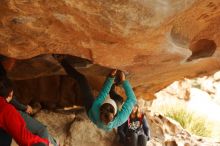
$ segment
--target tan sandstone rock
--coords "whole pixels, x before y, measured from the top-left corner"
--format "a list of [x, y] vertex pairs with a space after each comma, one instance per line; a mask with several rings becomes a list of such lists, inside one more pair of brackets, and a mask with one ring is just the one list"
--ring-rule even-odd
[[[121, 69], [130, 73], [129, 79], [134, 87], [137, 96], [147, 99], [154, 99], [154, 93], [163, 88], [175, 80], [183, 79], [185, 77], [194, 77], [212, 73], [219, 69], [220, 55], [219, 51], [220, 39], [220, 26], [219, 0], [169, 0], [165, 1], [143, 0], [112, 0], [108, 1], [104, 0], [56, 0], [48, 1], [40, 0], [36, 1], [22, 0], [2, 0], [0, 3], [0, 54], [19, 59], [26, 59], [43, 54], [49, 54], [53, 53], [68, 54], [89, 60], [93, 64], [100, 65], [81, 70], [87, 77], [98, 81], [100, 86], [104, 79], [106, 72], [101, 72], [102, 69], [117, 68]], [[19, 69], [14, 76], [13, 72], [11, 78], [23, 79], [56, 74], [58, 69], [55, 64], [48, 67], [43, 66], [39, 70], [39, 66], [35, 64], [26, 71]], [[38, 72], [31, 73], [31, 70], [37, 67]], [[54, 60], [49, 60], [53, 64]], [[46, 60], [43, 56], [42, 60]]]

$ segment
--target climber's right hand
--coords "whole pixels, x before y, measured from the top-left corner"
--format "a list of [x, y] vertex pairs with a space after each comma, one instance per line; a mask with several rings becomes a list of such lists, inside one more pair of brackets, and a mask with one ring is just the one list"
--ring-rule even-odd
[[117, 70], [118, 69], [114, 69], [110, 72], [109, 77], [115, 78], [114, 77], [116, 76]]

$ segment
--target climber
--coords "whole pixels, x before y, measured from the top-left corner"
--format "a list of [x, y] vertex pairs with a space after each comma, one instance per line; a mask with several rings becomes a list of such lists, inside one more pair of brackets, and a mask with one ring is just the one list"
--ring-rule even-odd
[[[31, 106], [28, 105], [26, 106], [20, 103], [16, 100], [14, 96], [12, 98], [12, 96], [7, 98], [7, 102], [11, 103], [18, 111], [24, 120], [28, 129], [29, 130], [33, 133], [32, 134], [38, 135], [39, 137], [47, 139], [55, 146], [57, 146], [57, 142], [56, 141], [48, 132], [47, 127], [37, 120], [28, 115], [32, 113], [32, 109]], [[7, 77], [6, 70], [9, 71], [12, 69], [16, 61], [15, 59], [11, 58], [6, 58], [2, 56], [0, 56], [0, 77], [9, 80]], [[11, 143], [11, 139], [9, 138], [10, 136], [5, 133], [1, 135], [6, 135], [3, 137], [8, 137], [8, 144], [9, 143]], [[7, 139], [4, 140], [6, 143]]]
[[139, 110], [139, 106], [137, 105], [135, 105], [133, 109], [131, 114], [126, 122], [122, 125], [118, 127], [118, 134], [120, 138], [120, 142], [126, 146], [146, 146], [146, 142], [150, 139], [150, 133], [148, 125], [146, 119], [145, 115], [141, 112]]
[[48, 146], [50, 142], [46, 139], [44, 139], [32, 134], [26, 127], [26, 125], [22, 117], [21, 116], [12, 105], [7, 103], [7, 98], [12, 98], [13, 94], [13, 91], [11, 81], [6, 78], [2, 78], [1, 76], [0, 81], [0, 145], [3, 146], [10, 146], [11, 142], [11, 137], [13, 137], [16, 142], [21, 146]]
[[60, 55], [53, 55], [56, 60], [62, 65], [68, 75], [75, 79], [78, 83], [83, 94], [83, 98], [85, 109], [86, 107], [87, 114], [90, 119], [97, 127], [105, 130], [108, 131], [121, 125], [127, 120], [131, 112], [133, 107], [136, 103], [136, 98], [134, 93], [128, 80], [125, 79], [125, 76], [123, 72], [119, 71], [118, 75], [120, 79], [121, 84], [123, 87], [125, 91], [127, 98], [122, 107], [120, 111], [119, 109], [118, 111], [116, 102], [108, 96], [110, 90], [112, 86], [116, 76], [117, 70], [113, 70], [109, 75], [106, 80], [101, 90], [101, 91], [96, 99], [93, 98], [92, 91], [85, 76], [80, 73], [70, 65], [67, 57], [64, 57]]

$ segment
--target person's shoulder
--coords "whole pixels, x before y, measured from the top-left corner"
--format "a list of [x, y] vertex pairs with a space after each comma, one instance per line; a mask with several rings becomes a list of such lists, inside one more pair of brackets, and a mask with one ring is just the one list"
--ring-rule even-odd
[[15, 106], [10, 105], [12, 104], [6, 103], [5, 103], [2, 110], [5, 112], [3, 113], [9, 113], [17, 111], [16, 110], [14, 107]]
[[89, 112], [90, 112], [94, 114], [95, 112], [96, 114], [99, 109], [101, 105], [101, 103], [97, 101], [96, 101], [94, 102], [93, 103], [90, 109], [89, 108]]
[[90, 108], [88, 112], [88, 116], [91, 121], [96, 124], [97, 122], [98, 120], [99, 122], [99, 112], [97, 107], [93, 107], [91, 108]]

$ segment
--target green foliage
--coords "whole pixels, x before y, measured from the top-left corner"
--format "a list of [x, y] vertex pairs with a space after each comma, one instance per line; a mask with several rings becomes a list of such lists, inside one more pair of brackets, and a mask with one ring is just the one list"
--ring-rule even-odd
[[204, 117], [198, 116], [194, 113], [190, 112], [183, 108], [177, 107], [173, 108], [166, 108], [166, 110], [164, 110], [164, 115], [173, 119], [180, 123], [181, 126], [185, 129], [186, 129], [193, 134], [200, 136], [207, 137], [211, 137], [212, 135], [212, 124]]

